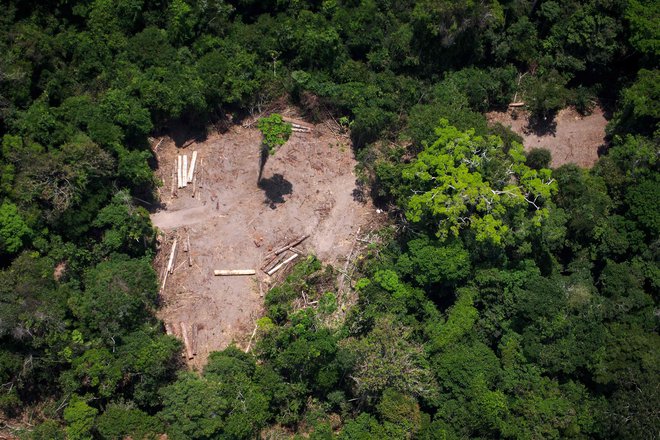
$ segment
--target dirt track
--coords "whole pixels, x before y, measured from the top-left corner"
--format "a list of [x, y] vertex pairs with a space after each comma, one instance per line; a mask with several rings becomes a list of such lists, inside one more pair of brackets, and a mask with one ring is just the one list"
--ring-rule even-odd
[[[354, 201], [355, 177], [353, 173], [355, 161], [347, 139], [335, 136], [325, 125], [319, 125], [310, 133], [293, 133], [290, 139], [266, 164], [261, 184], [257, 186], [261, 134], [255, 129], [236, 126], [223, 135], [213, 134], [205, 142], [193, 144], [185, 149], [177, 149], [171, 139], [166, 139], [158, 150], [159, 174], [164, 183], [160, 190], [165, 209], [152, 214], [152, 222], [166, 235], [155, 265], [162, 275], [174, 236], [190, 236], [192, 267], [188, 267], [185, 252], [178, 252], [176, 268], [161, 296], [160, 318], [176, 329], [180, 322], [199, 324], [198, 354], [192, 363], [196, 368], [204, 365], [210, 352], [225, 348], [233, 341], [245, 344], [260, 316], [269, 277], [259, 270], [267, 253], [304, 233], [311, 235], [300, 247], [329, 263], [343, 263], [351, 248], [358, 228], [366, 232], [379, 216], [371, 205]], [[177, 196], [170, 197], [172, 168], [177, 154], [192, 154], [193, 149], [198, 151], [197, 192], [193, 199], [191, 186], [177, 190]], [[213, 269], [257, 269], [257, 277], [213, 277]]]

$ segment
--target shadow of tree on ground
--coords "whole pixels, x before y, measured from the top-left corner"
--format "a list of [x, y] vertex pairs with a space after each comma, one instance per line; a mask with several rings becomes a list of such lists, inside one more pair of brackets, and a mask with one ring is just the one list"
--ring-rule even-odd
[[266, 198], [264, 202], [269, 205], [271, 209], [277, 209], [275, 205], [285, 203], [284, 196], [292, 193], [293, 186], [289, 181], [284, 178], [282, 174], [274, 174], [272, 177], [259, 180], [258, 187], [264, 191]]

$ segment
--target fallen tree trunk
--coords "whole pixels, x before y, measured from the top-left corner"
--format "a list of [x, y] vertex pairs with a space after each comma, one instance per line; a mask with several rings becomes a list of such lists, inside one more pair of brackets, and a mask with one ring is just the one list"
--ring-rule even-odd
[[177, 244], [177, 238], [175, 238], [173, 244], [168, 264], [167, 269], [168, 273], [173, 273], [173, 267], [175, 259], [175, 256]]
[[186, 324], [183, 322], [181, 322], [180, 325], [184, 342], [186, 353], [189, 360], [194, 358], [194, 356], [191, 342], [188, 333]]
[[195, 167], [197, 159], [197, 151], [193, 151], [191, 161], [190, 167], [188, 171], [187, 178], [187, 182], [190, 183], [193, 181]]
[[175, 161], [174, 163], [172, 175], [171, 192], [171, 197], [173, 197], [176, 195], [177, 183], [177, 162]]
[[288, 250], [291, 248], [296, 246], [303, 242], [303, 241], [309, 237], [309, 233], [291, 242], [285, 246], [275, 251], [275, 255], [279, 255], [279, 254]]
[[188, 162], [188, 156], [183, 154], [182, 159], [183, 157], [182, 177], [182, 187], [186, 187], [187, 186]]
[[311, 130], [313, 127], [312, 125], [300, 120], [284, 116], [282, 118], [283, 121], [300, 126], [304, 128], [307, 128]]
[[195, 322], [192, 326], [192, 351], [193, 355], [197, 355], [197, 342], [198, 326]]
[[293, 260], [299, 256], [296, 252], [294, 254], [279, 264], [269, 271], [267, 273], [269, 276], [274, 274], [275, 273], [288, 263]]
[[250, 269], [242, 269], [238, 270], [214, 270], [214, 275], [217, 276], [240, 276], [255, 275], [257, 271]]
[[179, 189], [182, 188], [182, 160], [181, 155], [177, 155], [177, 169], [178, 167], [177, 176], [177, 184]]

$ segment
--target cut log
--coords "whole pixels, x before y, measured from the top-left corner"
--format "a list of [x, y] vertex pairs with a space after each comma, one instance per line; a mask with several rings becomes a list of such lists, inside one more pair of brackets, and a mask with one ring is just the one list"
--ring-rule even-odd
[[167, 335], [173, 335], [173, 332], [171, 324], [167, 323], [165, 323], [165, 330]]
[[177, 181], [177, 162], [175, 161], [174, 163], [172, 175], [171, 192], [171, 197], [173, 197], [176, 195]]
[[187, 174], [187, 182], [190, 183], [193, 181], [195, 167], [197, 159], [197, 151], [193, 151], [191, 161], [190, 167]]
[[197, 186], [197, 177], [195, 176], [193, 176], [192, 183], [193, 188], [192, 189], [192, 197], [194, 198], [196, 194]]
[[162, 283], [160, 291], [162, 292], [164, 290], [168, 276], [173, 266], [176, 246], [176, 240], [175, 238], [167, 266], [164, 274]]
[[242, 269], [238, 270], [214, 270], [214, 275], [217, 276], [240, 276], [255, 275], [257, 271], [250, 269]]
[[193, 355], [197, 355], [197, 344], [198, 326], [195, 322], [192, 326], [192, 351]]
[[282, 254], [279, 256], [275, 256], [275, 258], [271, 260], [268, 265], [265, 266], [265, 270], [264, 271], [266, 274], [276, 266], [280, 264], [285, 258], [286, 254]]
[[299, 255], [295, 253], [281, 263], [276, 266], [266, 273], [270, 276], [274, 274], [288, 263], [293, 260], [299, 256]]
[[245, 351], [245, 353], [248, 353], [250, 350], [252, 343], [253, 340], [256, 334], [258, 328], [258, 324], [255, 324], [255, 327], [250, 338], [248, 345]]
[[266, 272], [283, 260], [284, 256], [280, 256], [276, 255], [273, 253], [266, 257], [265, 262], [261, 267], [261, 270], [265, 271]]
[[189, 360], [194, 358], [194, 356], [191, 342], [188, 333], [187, 327], [185, 323], [181, 322], [180, 324], [182, 335], [184, 342], [186, 353]]
[[295, 127], [293, 127], [292, 130], [292, 132], [308, 133], [312, 132], [310, 130], [306, 129], [299, 128]]
[[295, 124], [302, 127], [311, 129], [314, 127], [304, 121], [284, 116], [282, 118], [283, 121], [293, 124]]
[[296, 246], [303, 242], [303, 241], [309, 237], [309, 233], [291, 242], [285, 246], [275, 251], [276, 256], [277, 255], [290, 249], [291, 248]]
[[526, 105], [525, 102], [513, 102], [508, 105], [510, 107], [522, 107]]
[[173, 273], [175, 259], [177, 243], [177, 239], [175, 237], [173, 244], [168, 264], [167, 268], [169, 273]]
[[183, 157], [182, 177], [182, 187], [186, 187], [187, 185], [188, 164], [188, 156], [183, 154], [182, 159]]
[[181, 154], [180, 156], [179, 154], [177, 157], [177, 168], [178, 166], [177, 173], [177, 185], [179, 189], [182, 188], [182, 164], [183, 166]]

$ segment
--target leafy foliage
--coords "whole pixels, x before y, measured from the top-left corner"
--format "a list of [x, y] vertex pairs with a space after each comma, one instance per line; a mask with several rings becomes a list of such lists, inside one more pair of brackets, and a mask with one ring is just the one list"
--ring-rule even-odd
[[[0, 98], [0, 412], [8, 420], [39, 414], [27, 438], [245, 438], [298, 435], [317, 439], [344, 438], [652, 438], [657, 432], [659, 342], [657, 332], [658, 248], [658, 2], [574, 0], [568, 2], [372, 1], [277, 2], [164, 0], [32, 2], [8, 0], [0, 24]], [[317, 121], [333, 116], [350, 135], [360, 163], [360, 179], [398, 224], [365, 248], [341, 291], [335, 283], [337, 271], [311, 257], [297, 265], [284, 282], [267, 292], [265, 317], [260, 318], [254, 355], [233, 347], [211, 355], [203, 374], [181, 372], [180, 343], [164, 334], [155, 316], [157, 284], [151, 264], [155, 242], [147, 211], [140, 204], [154, 202], [156, 184], [148, 136], [177, 124], [201, 126], [231, 113], [237, 120], [287, 98]], [[549, 171], [550, 157], [543, 151], [522, 152], [522, 140], [505, 127], [489, 124], [483, 112], [506, 108], [513, 99], [524, 102], [533, 115], [531, 129], [552, 131], [554, 113], [569, 104], [586, 114], [599, 99], [612, 114], [606, 151], [591, 171], [568, 165]], [[291, 126], [274, 113], [257, 124], [264, 137], [262, 162], [289, 138]]]
[[263, 144], [271, 155], [275, 153], [276, 149], [287, 141], [291, 133], [291, 124], [284, 122], [281, 115], [274, 113], [267, 117], [261, 118], [258, 122], [257, 126], [264, 137]]

